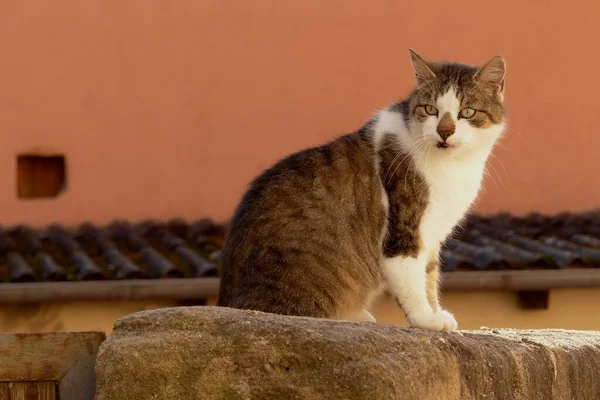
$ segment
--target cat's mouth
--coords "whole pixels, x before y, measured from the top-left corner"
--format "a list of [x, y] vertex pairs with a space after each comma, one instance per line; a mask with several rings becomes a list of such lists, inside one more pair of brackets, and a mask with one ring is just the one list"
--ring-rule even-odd
[[448, 149], [454, 147], [454, 146], [446, 142], [438, 142], [437, 144], [437, 148], [444, 149]]

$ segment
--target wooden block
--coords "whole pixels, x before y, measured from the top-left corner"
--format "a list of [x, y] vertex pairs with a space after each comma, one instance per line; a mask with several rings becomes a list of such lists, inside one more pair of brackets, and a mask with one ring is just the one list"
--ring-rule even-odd
[[9, 390], [9, 395], [8, 400], [57, 400], [56, 386], [56, 382], [12, 382], [8, 384]]
[[4, 383], [0, 383], [0, 400], [10, 400], [9, 395], [9, 383], [3, 382]]
[[[0, 382], [9, 382], [10, 388], [10, 395], [9, 400], [18, 399], [28, 400], [43, 399], [55, 399], [60, 394], [61, 400], [94, 400], [95, 382], [94, 366], [99, 346], [105, 340], [105, 334], [101, 332], [55, 332], [46, 333], [0, 334], [0, 351], [2, 362], [0, 370]], [[28, 386], [33, 382], [34, 387]]]

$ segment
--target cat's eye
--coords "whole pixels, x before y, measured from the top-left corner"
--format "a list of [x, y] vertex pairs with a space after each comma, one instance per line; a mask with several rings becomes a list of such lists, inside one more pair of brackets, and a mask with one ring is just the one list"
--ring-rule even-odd
[[476, 113], [476, 110], [472, 109], [474, 108], [466, 107], [460, 111], [459, 115], [461, 118], [468, 119], [472, 118]]
[[424, 107], [425, 111], [428, 115], [435, 116], [437, 116], [439, 113], [438, 109], [436, 107], [429, 105], [425, 105]]

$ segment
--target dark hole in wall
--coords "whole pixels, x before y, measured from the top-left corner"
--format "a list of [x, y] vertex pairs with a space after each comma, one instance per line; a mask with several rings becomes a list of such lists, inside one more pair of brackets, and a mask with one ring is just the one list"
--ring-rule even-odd
[[22, 154], [17, 156], [17, 196], [21, 199], [29, 199], [52, 198], [57, 196], [65, 190], [67, 177], [66, 172], [66, 163], [64, 155], [57, 155], [47, 156]]
[[542, 290], [540, 291], [518, 291], [518, 297], [519, 303], [523, 309], [548, 309], [549, 305], [549, 290]]

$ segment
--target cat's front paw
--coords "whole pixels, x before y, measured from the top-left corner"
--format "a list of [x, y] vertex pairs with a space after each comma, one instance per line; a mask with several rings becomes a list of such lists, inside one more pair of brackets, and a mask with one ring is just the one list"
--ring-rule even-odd
[[419, 328], [435, 331], [451, 332], [457, 330], [458, 325], [456, 320], [452, 314], [445, 310], [440, 310], [435, 312], [420, 314], [412, 316], [409, 320], [410, 327]]
[[445, 329], [443, 329], [443, 331], [448, 332], [456, 331], [458, 328], [458, 324], [455, 318], [451, 313], [446, 310], [441, 310], [436, 313], [443, 315], [445, 320]]

